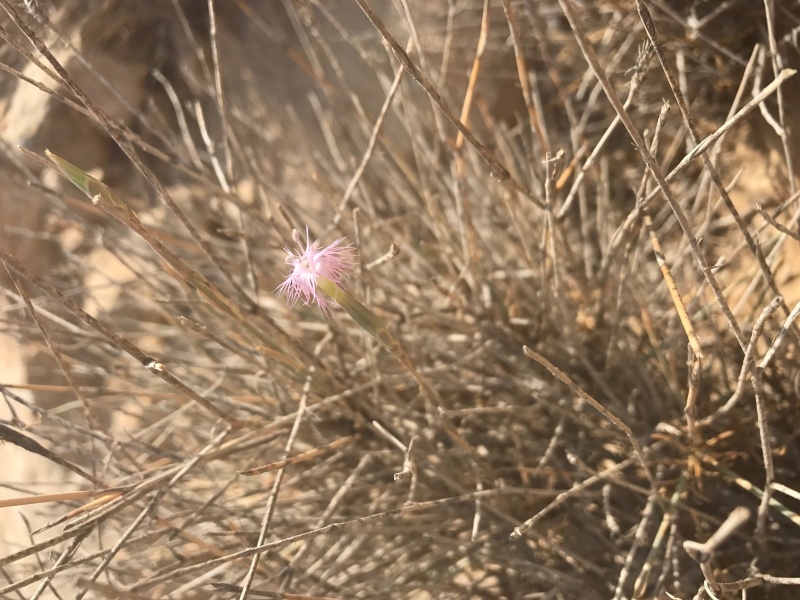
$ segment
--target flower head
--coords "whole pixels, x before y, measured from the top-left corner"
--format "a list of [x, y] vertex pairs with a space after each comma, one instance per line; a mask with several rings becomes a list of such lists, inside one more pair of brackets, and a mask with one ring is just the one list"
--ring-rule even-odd
[[353, 244], [343, 245], [346, 238], [340, 238], [322, 249], [318, 248], [319, 241], [311, 242], [307, 227], [305, 249], [298, 231], [293, 231], [293, 239], [298, 245], [297, 253], [285, 247], [287, 255], [286, 262], [293, 267], [286, 279], [277, 289], [279, 295], [285, 296], [290, 306], [294, 305], [301, 298], [305, 305], [315, 302], [327, 316], [332, 300], [322, 296], [318, 291], [318, 284], [321, 279], [327, 280], [337, 288], [346, 280], [348, 272], [354, 269], [357, 263]]

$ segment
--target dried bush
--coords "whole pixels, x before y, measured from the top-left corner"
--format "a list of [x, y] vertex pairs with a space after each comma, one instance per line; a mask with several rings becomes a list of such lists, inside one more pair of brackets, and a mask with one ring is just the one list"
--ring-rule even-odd
[[[24, 352], [28, 381], [0, 385], [8, 413], [0, 439], [55, 463], [51, 481], [6, 482], [15, 497], [0, 504], [4, 521], [20, 518], [7, 507], [33, 501], [44, 526], [0, 561], [3, 598], [520, 598], [741, 597], [791, 597], [797, 580], [800, 473], [796, 304], [798, 193], [794, 167], [799, 9], [790, 1], [662, 2], [549, 0], [262, 3], [245, 0], [22, 3], [0, 0], [3, 11], [4, 187], [5, 328]], [[325, 244], [346, 235], [362, 259], [347, 288], [384, 323], [403, 350], [386, 351], [341, 309], [326, 318], [312, 306], [289, 307], [273, 293], [288, 271], [283, 248], [305, 226]], [[50, 96], [24, 96], [33, 80]]]

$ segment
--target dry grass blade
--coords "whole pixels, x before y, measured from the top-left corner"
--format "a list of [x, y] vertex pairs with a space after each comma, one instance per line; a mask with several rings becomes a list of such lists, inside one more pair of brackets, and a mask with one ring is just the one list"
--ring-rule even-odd
[[29, 452], [40, 455], [57, 464], [77, 474], [81, 477], [93, 483], [96, 483], [96, 479], [79, 467], [64, 459], [54, 452], [46, 448], [32, 438], [4, 424], [0, 424], [0, 442], [13, 444]]
[[[663, 47], [658, 37], [655, 26], [646, 6], [637, 0], [637, 8], [641, 19], [668, 81], [673, 94], [686, 124], [690, 139], [692, 144], [698, 145], [700, 141], [695, 120], [681, 91], [679, 84], [665, 55]], [[709, 174], [714, 185], [719, 192], [727, 209], [733, 217], [736, 224], [745, 240], [750, 251], [756, 259], [762, 274], [765, 280], [776, 297], [782, 298], [771, 271], [760, 248], [754, 240], [721, 180], [718, 171], [705, 151], [700, 155], [706, 170]], [[788, 314], [790, 309], [781, 299], [783, 311]], [[778, 93], [779, 105], [781, 105], [781, 94], [779, 88]], [[790, 169], [790, 180], [793, 178]]]
[[326, 453], [340, 448], [345, 446], [354, 439], [351, 437], [344, 437], [333, 441], [330, 444], [307, 451], [293, 457], [277, 461], [264, 465], [241, 471], [240, 475], [252, 476], [261, 474], [314, 459]]
[[126, 352], [152, 373], [184, 393], [190, 398], [213, 413], [231, 422], [235, 422], [234, 418], [225, 411], [201, 396], [169, 373], [164, 364], [148, 355], [135, 345], [123, 337], [116, 334], [108, 327], [87, 313], [76, 304], [64, 296], [56, 289], [28, 271], [17, 259], [10, 255], [0, 253], [0, 258], [8, 268], [12, 269], [27, 280], [47, 293], [56, 301], [106, 338], [118, 348]]
[[[672, 274], [657, 234], [649, 211], [639, 202], [639, 208], [643, 213], [643, 221], [652, 245], [655, 258], [665, 282], [691, 349], [689, 388], [684, 412], [687, 420], [687, 434], [691, 440], [695, 440], [697, 435], [695, 422], [697, 410], [696, 401], [705, 358], [702, 348]], [[659, 137], [669, 109], [669, 104], [665, 102], [659, 115], [650, 151], [655, 156], [657, 152]]]
[[69, 492], [63, 492], [51, 494], [44, 494], [33, 496], [5, 499], [0, 502], [0, 508], [52, 502], [62, 502], [70, 500], [89, 498], [96, 496], [112, 496], [118, 493], [112, 488], [101, 490], [89, 490]]
[[574, 486], [569, 490], [561, 493], [548, 505], [538, 513], [515, 528], [509, 536], [511, 540], [519, 539], [539, 521], [568, 499], [576, 495], [608, 477], [634, 464], [635, 460], [626, 460], [598, 474], [588, 478], [584, 481]]
[[577, 40], [595, 75], [603, 86], [604, 90], [639, 152], [648, 169], [657, 183], [660, 191], [669, 204], [688, 242], [703, 275], [714, 294], [718, 304], [742, 349], [746, 348], [746, 343], [738, 323], [730, 308], [721, 288], [714, 275], [703, 250], [700, 246], [682, 209], [675, 199], [659, 166], [648, 150], [643, 138], [631, 119], [600, 66], [597, 58], [584, 33], [571, 0], [558, 0], [569, 20]]
[[774, 298], [763, 310], [752, 329], [751, 334], [751, 338], [746, 349], [735, 391], [722, 407], [719, 408], [714, 415], [711, 415], [704, 420], [703, 425], [707, 425], [718, 416], [729, 413], [736, 405], [740, 400], [743, 394], [747, 378], [751, 372], [751, 368], [754, 362], [754, 352], [768, 320], [771, 316], [783, 302], [781, 298]]
[[521, 185], [498, 160], [487, 146], [478, 140], [465, 125], [455, 114], [428, 79], [411, 60], [408, 55], [391, 35], [388, 30], [372, 9], [366, 0], [355, 0], [368, 18], [388, 43], [391, 50], [400, 63], [421, 86], [448, 119], [475, 149], [483, 160], [489, 166], [492, 178], [508, 184], [515, 190], [541, 205], [540, 201]]
[[628, 439], [638, 462], [654, 491], [656, 487], [656, 482], [646, 461], [641, 445], [631, 429], [615, 415], [579, 387], [572, 379], [541, 355], [526, 346], [522, 348], [526, 355], [546, 368], [555, 377], [561, 381], [583, 400], [607, 419], [624, 433]]

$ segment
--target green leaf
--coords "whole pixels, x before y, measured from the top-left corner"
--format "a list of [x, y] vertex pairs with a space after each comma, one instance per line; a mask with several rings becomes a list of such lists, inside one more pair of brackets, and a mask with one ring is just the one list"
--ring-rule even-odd
[[47, 150], [46, 149], [45, 154], [57, 170], [74, 185], [95, 202], [98, 199], [109, 207], [116, 208], [127, 208], [123, 202], [116, 198], [112, 191], [104, 184], [73, 164]]

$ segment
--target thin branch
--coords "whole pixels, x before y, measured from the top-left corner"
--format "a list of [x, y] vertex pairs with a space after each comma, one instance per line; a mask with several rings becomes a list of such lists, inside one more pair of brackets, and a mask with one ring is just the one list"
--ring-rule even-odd
[[707, 260], [704, 252], [700, 246], [680, 205], [674, 197], [658, 164], [648, 150], [645, 142], [623, 105], [604, 72], [595, 53], [584, 32], [573, 4], [571, 0], [558, 0], [571, 26], [576, 39], [587, 61], [602, 85], [607, 96], [623, 123], [647, 167], [658, 184], [658, 188], [668, 203], [680, 225], [704, 277], [712, 291], [742, 350], [747, 346], [740, 327], [730, 308]]
[[555, 377], [561, 381], [583, 400], [599, 412], [626, 435], [639, 462], [652, 488], [656, 489], [655, 480], [645, 459], [641, 445], [631, 429], [624, 422], [578, 386], [571, 378], [541, 355], [528, 347], [524, 345], [523, 350], [525, 354], [546, 368]]
[[507, 169], [498, 161], [494, 154], [486, 145], [479, 141], [456, 115], [432, 84], [397, 42], [373, 10], [367, 0], [355, 0], [364, 13], [388, 44], [392, 52], [406, 70], [433, 100], [447, 118], [476, 150], [480, 156], [490, 169], [491, 177], [496, 180], [505, 183], [522, 195], [532, 200], [541, 207], [541, 201], [515, 179], [511, 175]]

